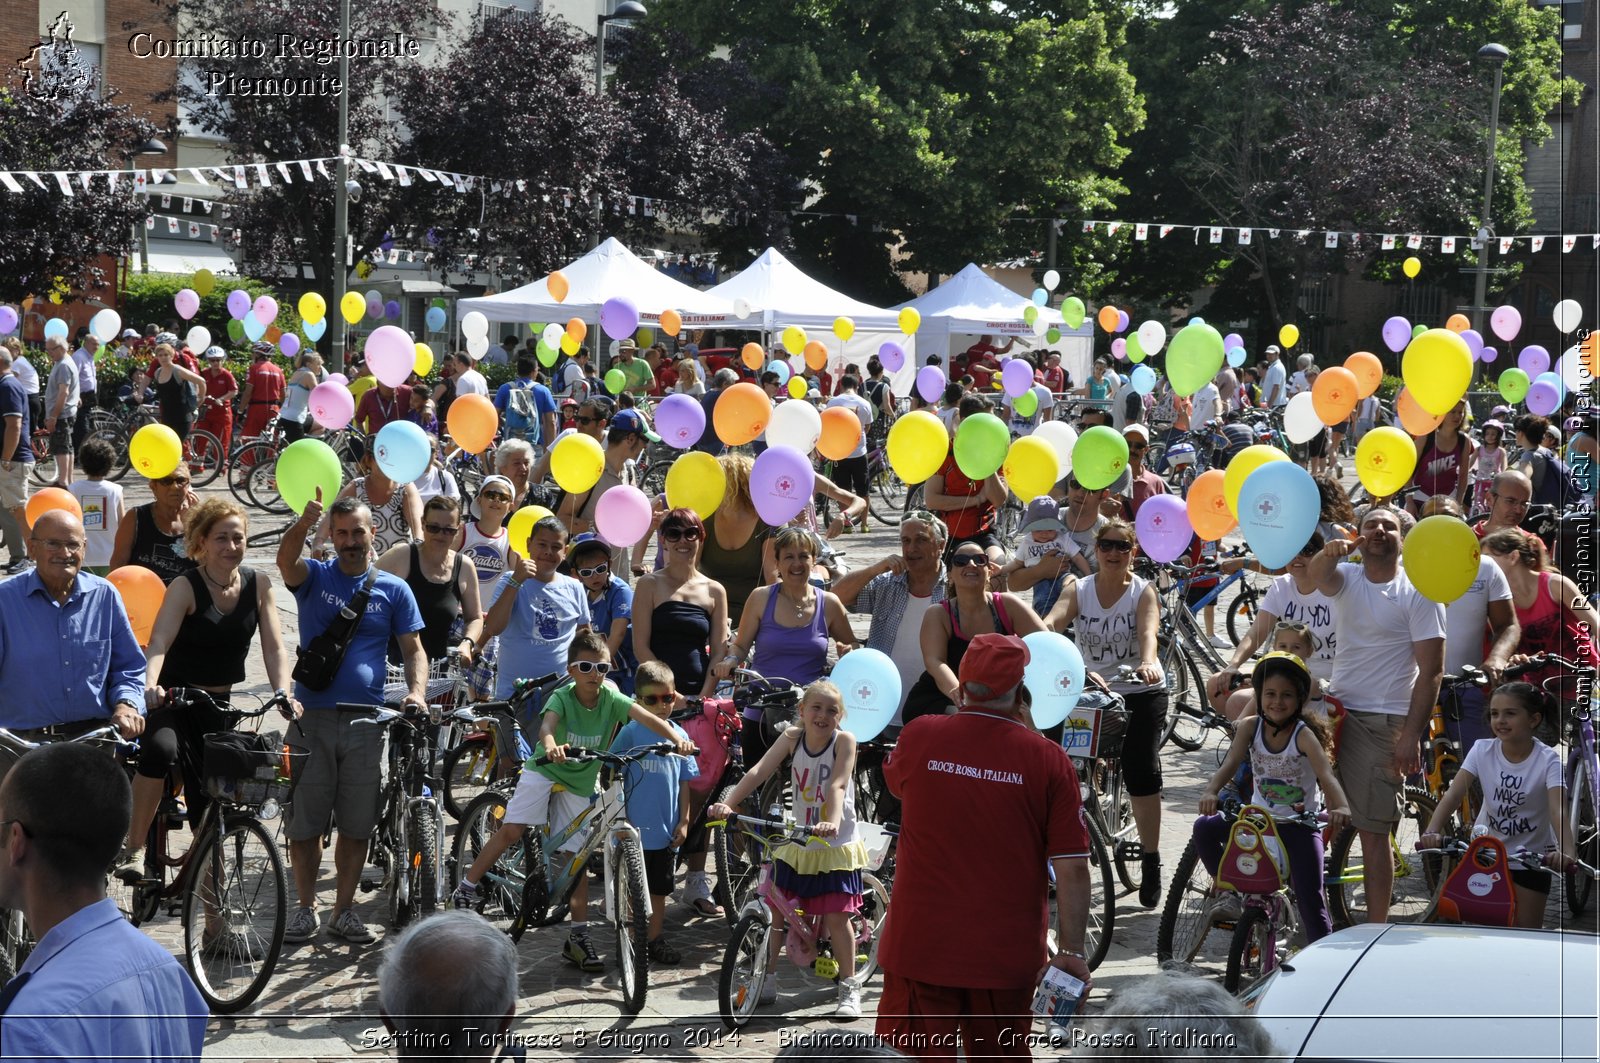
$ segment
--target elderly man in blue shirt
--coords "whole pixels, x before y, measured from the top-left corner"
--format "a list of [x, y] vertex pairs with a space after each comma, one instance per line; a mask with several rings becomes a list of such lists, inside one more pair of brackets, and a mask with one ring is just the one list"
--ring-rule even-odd
[[132, 738], [143, 732], [145, 660], [118, 592], [106, 579], [81, 571], [87, 537], [80, 519], [66, 510], [52, 510], [42, 515], [30, 531], [30, 553], [36, 568], [0, 584], [0, 691], [0, 725], [29, 738], [44, 734], [69, 734], [105, 725], [108, 716], [124, 737]]

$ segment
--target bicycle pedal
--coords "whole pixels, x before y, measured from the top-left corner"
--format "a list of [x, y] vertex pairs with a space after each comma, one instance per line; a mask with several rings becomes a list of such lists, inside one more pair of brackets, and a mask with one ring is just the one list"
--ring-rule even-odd
[[363, 878], [359, 884], [359, 890], [363, 893], [370, 893], [375, 891], [380, 887], [381, 883], [374, 880]]
[[1144, 850], [1141, 843], [1135, 840], [1126, 840], [1117, 843], [1116, 854], [1118, 859], [1127, 860], [1141, 860], [1144, 854]]

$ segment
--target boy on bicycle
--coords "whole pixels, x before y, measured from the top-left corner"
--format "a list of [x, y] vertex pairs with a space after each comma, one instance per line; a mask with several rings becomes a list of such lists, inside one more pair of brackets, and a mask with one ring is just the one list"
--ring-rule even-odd
[[[678, 753], [692, 754], [696, 748], [664, 719], [656, 717], [605, 680], [611, 662], [605, 639], [587, 628], [575, 635], [568, 652], [568, 672], [573, 682], [552, 694], [546, 704], [539, 736], [539, 751], [528, 760], [506, 809], [504, 824], [484, 846], [471, 868], [464, 872], [451, 900], [456, 908], [477, 908], [482, 902], [477, 881], [532, 825], [548, 822], [552, 834], [563, 829], [579, 816], [594, 798], [600, 762], [566, 763], [568, 748], [606, 749], [619, 726], [630, 719], [676, 745]], [[588, 973], [603, 971], [604, 965], [589, 938], [587, 923], [587, 873], [580, 872], [571, 900], [571, 926], [562, 956]], [[568, 854], [582, 850], [587, 834], [580, 831], [557, 848]]]

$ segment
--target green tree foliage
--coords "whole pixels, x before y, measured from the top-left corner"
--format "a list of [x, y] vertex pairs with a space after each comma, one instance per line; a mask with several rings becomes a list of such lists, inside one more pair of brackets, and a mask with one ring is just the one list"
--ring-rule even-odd
[[238, 340], [231, 337], [228, 325], [232, 319], [226, 307], [227, 296], [236, 288], [248, 292], [252, 303], [261, 295], [272, 295], [280, 306], [274, 325], [284, 332], [298, 332], [302, 323], [294, 303], [297, 294], [287, 293], [267, 281], [249, 277], [219, 276], [211, 294], [201, 297], [200, 309], [192, 319], [184, 321], [179, 318], [174, 305], [174, 298], [179, 290], [192, 287], [192, 274], [130, 273], [120, 293], [120, 311], [127, 326], [142, 330], [146, 324], [155, 323], [183, 338], [192, 326], [203, 326], [213, 335], [212, 343], [230, 351], [247, 351], [249, 343], [240, 329]]

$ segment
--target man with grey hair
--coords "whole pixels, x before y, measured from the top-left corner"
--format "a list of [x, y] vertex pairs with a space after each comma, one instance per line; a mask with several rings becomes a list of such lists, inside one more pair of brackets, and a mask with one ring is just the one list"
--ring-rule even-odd
[[28, 568], [25, 543], [29, 532], [26, 511], [29, 478], [34, 467], [34, 455], [31, 448], [31, 420], [28, 398], [21, 383], [13, 371], [13, 354], [8, 347], [0, 344], [0, 528], [11, 560], [0, 575], [14, 575]]
[[1162, 970], [1133, 980], [1116, 991], [1101, 1015], [1081, 1019], [1083, 1031], [1094, 1039], [1094, 1058], [1127, 1058], [1159, 1063], [1211, 1058], [1248, 1060], [1264, 1063], [1283, 1057], [1257, 1018], [1214, 981], [1181, 971]]
[[90, 414], [96, 404], [97, 394], [97, 380], [95, 360], [101, 345], [98, 338], [90, 333], [83, 336], [80, 347], [73, 352], [72, 359], [78, 370], [80, 387], [80, 401], [72, 432], [72, 444], [74, 452], [81, 447], [88, 434]]
[[[896, 896], [884, 928], [878, 957], [885, 975], [876, 1032], [909, 1054], [953, 1059], [958, 1036], [969, 1060], [994, 1055], [1026, 1057], [1032, 993], [1048, 963], [1088, 983], [1085, 941], [1089, 900], [1088, 843], [1078, 777], [1064, 749], [1035, 732], [1025, 719], [1022, 682], [1030, 650], [1016, 635], [984, 634], [973, 637], [959, 669], [961, 710], [957, 714], [921, 716], [907, 724], [885, 769], [886, 784], [904, 803], [897, 853]], [[1056, 882], [1059, 946], [1052, 956], [1047, 949], [1047, 871], [1053, 869]], [[950, 919], [950, 898], [983, 898], [959, 919]]]
[[55, 486], [66, 489], [71, 487], [73, 464], [72, 433], [81, 398], [78, 367], [71, 359], [65, 340], [54, 337], [46, 340], [46, 351], [53, 365], [48, 378], [44, 428], [49, 434], [49, 447], [55, 461], [56, 471]]
[[469, 911], [447, 911], [412, 924], [387, 947], [378, 974], [378, 1002], [382, 1021], [392, 1036], [398, 1058], [442, 1058], [488, 1061], [494, 1059], [507, 1041], [506, 1035], [515, 1014], [518, 991], [517, 953], [511, 940], [480, 916]]
[[700, 399], [708, 427], [693, 449], [718, 456], [726, 447], [711, 428], [716, 404], [724, 391], [739, 382], [739, 374], [733, 369], [726, 366], [713, 373], [710, 389]]

